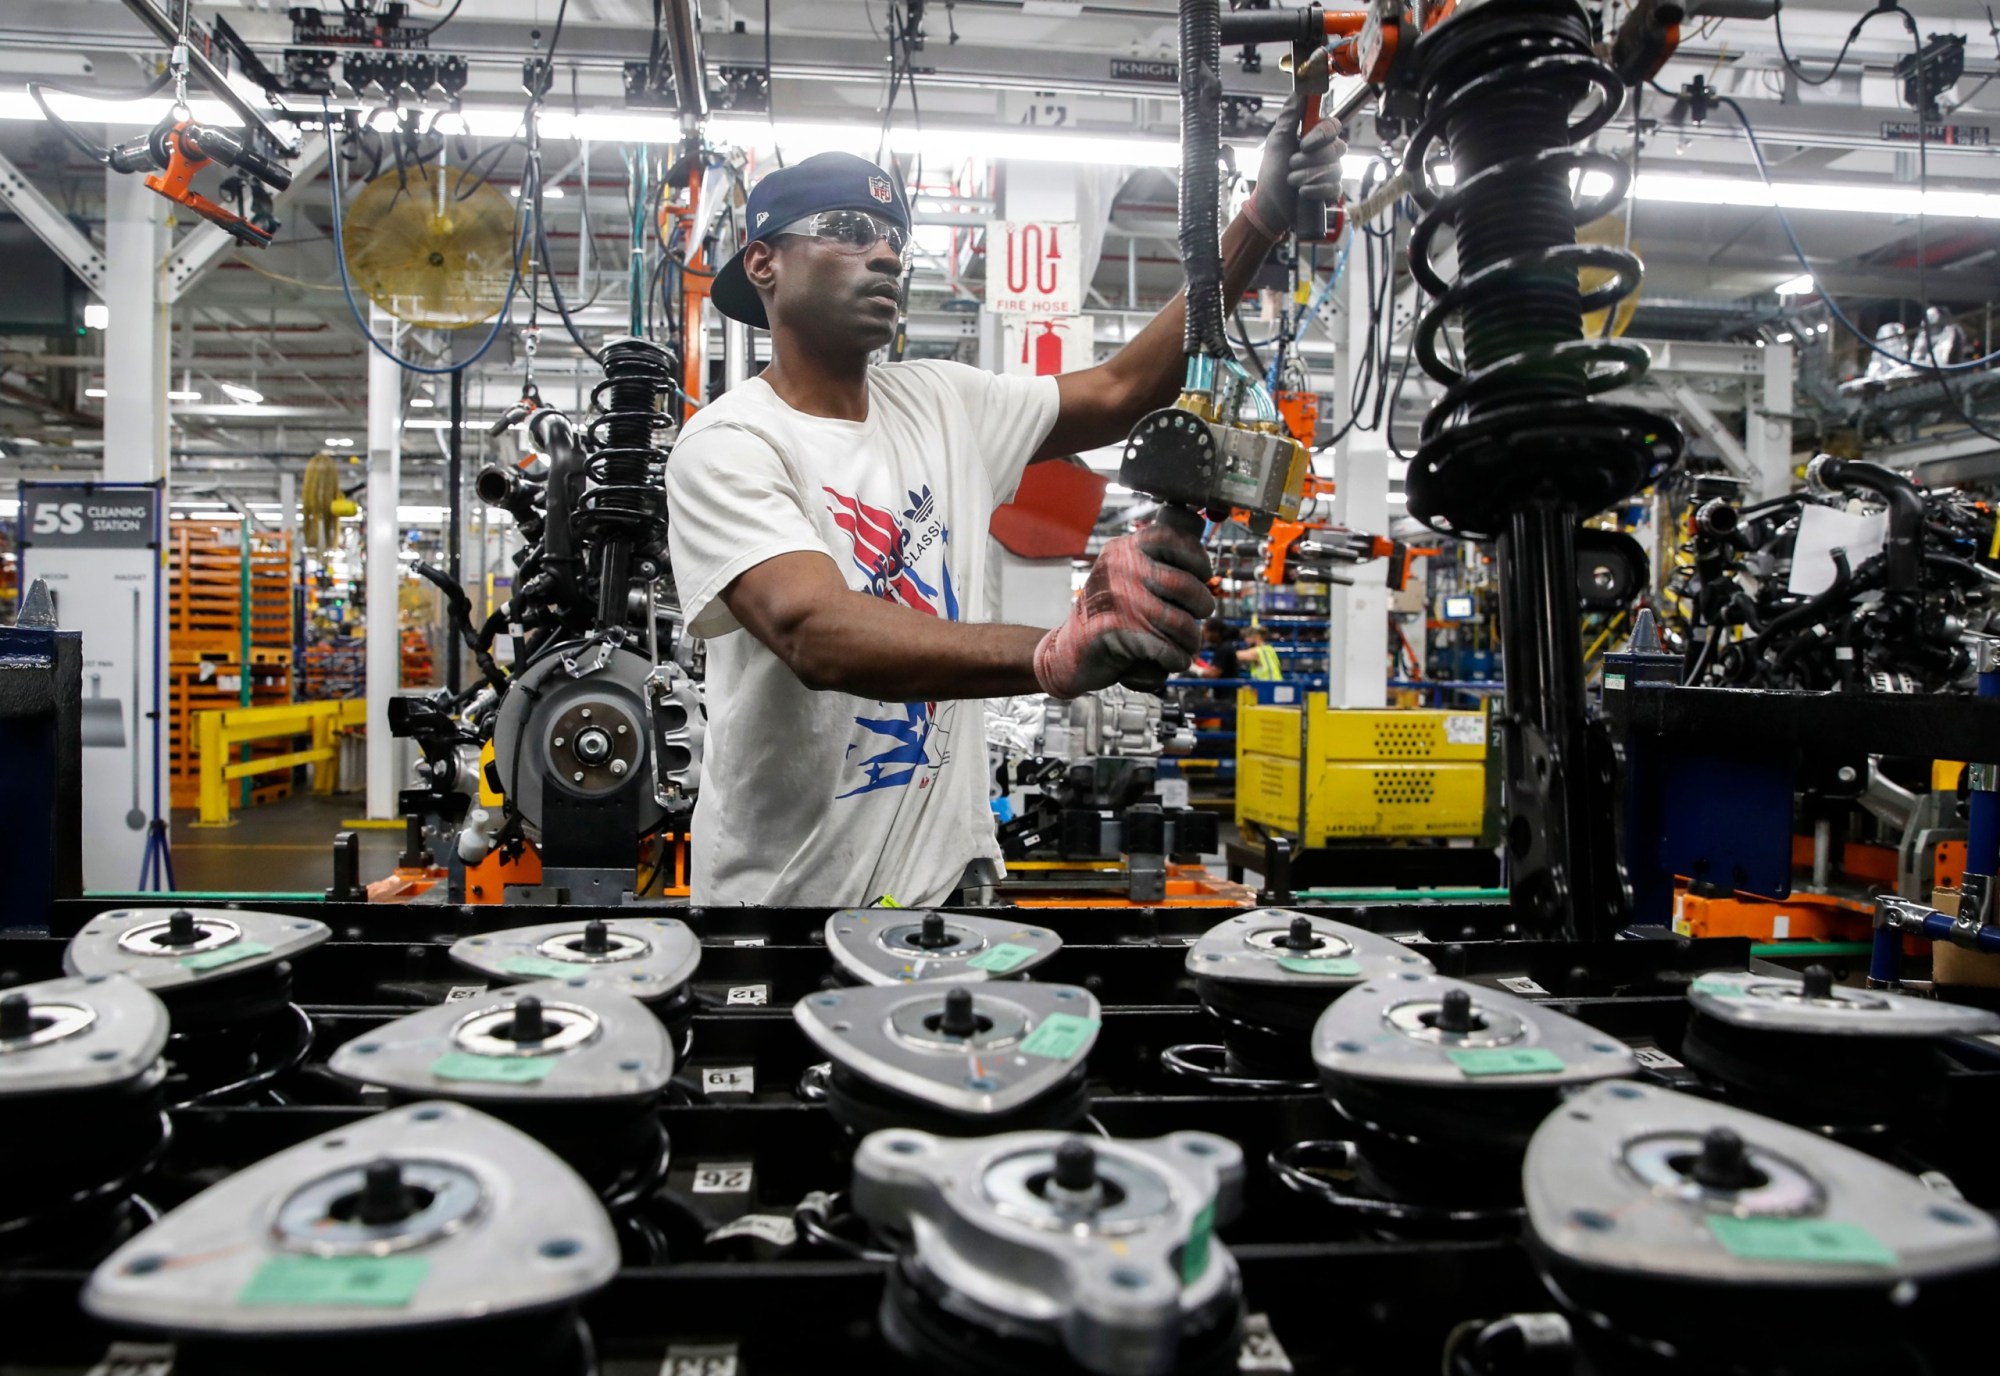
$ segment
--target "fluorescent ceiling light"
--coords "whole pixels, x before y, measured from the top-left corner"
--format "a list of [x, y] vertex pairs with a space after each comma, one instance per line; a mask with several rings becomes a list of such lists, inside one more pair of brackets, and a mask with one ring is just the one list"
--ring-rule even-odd
[[[56, 113], [70, 122], [142, 128], [155, 127], [172, 109], [170, 96], [138, 100], [112, 100], [68, 95], [51, 91], [45, 96]], [[189, 115], [198, 122], [240, 128], [243, 120], [220, 100], [204, 97], [188, 100]], [[38, 105], [25, 90], [0, 92], [0, 119], [42, 121], [44, 117]], [[262, 91], [255, 91], [255, 99], [262, 100]]]
[[442, 521], [449, 515], [446, 507], [432, 506], [398, 505], [397, 518], [398, 522], [419, 523], [437, 523]]
[[100, 399], [106, 398], [107, 394], [106, 389], [102, 387], [89, 387], [84, 390], [84, 395], [87, 398]]
[[411, 407], [419, 409], [433, 409], [436, 404], [432, 398], [418, 396], [411, 399], [409, 403]]
[[167, 392], [166, 397], [171, 401], [196, 402], [201, 400], [201, 393], [197, 390], [188, 390], [174, 389]]
[[254, 388], [238, 384], [224, 382], [219, 385], [221, 390], [236, 402], [247, 405], [257, 405], [262, 403], [265, 399], [263, 394]]
[[1794, 335], [1788, 331], [1781, 331], [1775, 336], [1776, 342], [1783, 343], [1790, 343], [1794, 341]]
[[92, 302], [85, 305], [83, 315], [86, 328], [100, 330], [108, 329], [109, 319], [109, 311], [106, 303]]
[[1786, 280], [1780, 283], [1773, 289], [1777, 296], [1786, 297], [1813, 294], [1817, 289], [1815, 280], [1809, 272]]
[[1759, 180], [1647, 173], [1637, 177], [1633, 192], [1634, 200], [1719, 206], [1766, 208], [1776, 205], [1789, 210], [1821, 210], [1876, 215], [1912, 216], [1918, 213], [1943, 217], [2000, 218], [2000, 196], [1973, 192], [1932, 190], [1921, 194], [1916, 188], [1779, 182], [1768, 188]]
[[355, 442], [349, 437], [330, 437], [325, 437], [324, 444], [327, 448], [351, 448]]
[[[560, 186], [543, 187], [542, 196], [544, 200], [557, 200], [565, 198], [565, 194]], [[511, 197], [518, 199], [521, 193], [520, 187], [517, 185], [509, 189]]]

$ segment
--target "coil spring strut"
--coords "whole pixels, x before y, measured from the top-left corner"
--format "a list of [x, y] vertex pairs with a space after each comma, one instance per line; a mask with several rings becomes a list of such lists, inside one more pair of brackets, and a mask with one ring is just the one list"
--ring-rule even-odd
[[[1418, 325], [1415, 347], [1423, 369], [1447, 389], [1426, 417], [1407, 480], [1409, 512], [1434, 527], [1472, 538], [1497, 537], [1505, 666], [1509, 869], [1516, 912], [1537, 931], [1606, 936], [1623, 923], [1631, 901], [1616, 850], [1615, 750], [1585, 710], [1575, 565], [1576, 522], [1659, 478], [1678, 461], [1683, 438], [1669, 418], [1641, 408], [1604, 402], [1599, 394], [1638, 381], [1650, 359], [1641, 344], [1583, 337], [1583, 312], [1608, 308], [1638, 288], [1641, 263], [1622, 248], [1576, 244], [1576, 225], [1602, 216], [1623, 199], [1630, 176], [1618, 158], [1572, 147], [1606, 125], [1623, 101], [1617, 74], [1593, 55], [1586, 18], [1577, 0], [1489, 0], [1467, 4], [1425, 36], [1417, 53], [1417, 83], [1424, 113], [1405, 154], [1422, 216], [1410, 242], [1410, 271], [1435, 300]], [[1454, 231], [1461, 276], [1448, 283], [1431, 260], [1435, 237], [1447, 223]], [[1464, 366], [1453, 367], [1438, 352], [1443, 325], [1455, 317], [1463, 326]], [[1441, 147], [1448, 150], [1457, 178], [1448, 192], [1431, 186], [1427, 161]], [[1570, 184], [1593, 174], [1609, 180], [1607, 189], [1578, 203]], [[1579, 288], [1579, 268], [1605, 269], [1611, 280], [1587, 293]]]
[[588, 424], [589, 454], [583, 465], [590, 485], [576, 505], [574, 521], [580, 531], [600, 546], [599, 614], [605, 625], [623, 625], [630, 556], [634, 550], [656, 551], [665, 540], [666, 504], [662, 470], [667, 457], [654, 438], [674, 424], [661, 405], [675, 373], [673, 357], [657, 344], [632, 336], [608, 341], [601, 352], [606, 376], [591, 392], [591, 407], [600, 413]]

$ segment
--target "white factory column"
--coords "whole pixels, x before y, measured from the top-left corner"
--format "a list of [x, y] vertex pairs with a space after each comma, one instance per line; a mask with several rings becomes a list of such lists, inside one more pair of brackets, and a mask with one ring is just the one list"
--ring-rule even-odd
[[[1344, 570], [1355, 580], [1352, 586], [1333, 585], [1329, 590], [1330, 619], [1327, 654], [1329, 707], [1381, 707], [1387, 703], [1387, 562], [1377, 560]], [[1333, 520], [1352, 529], [1376, 535], [1387, 535], [1391, 516], [1387, 500], [1389, 464], [1387, 429], [1393, 418], [1385, 412], [1381, 426], [1369, 431], [1350, 429], [1335, 453]], [[1337, 404], [1344, 413], [1351, 391], [1352, 363], [1370, 347], [1366, 272], [1348, 271], [1343, 309], [1348, 325], [1347, 347], [1340, 353], [1335, 385]], [[1347, 416], [1341, 413], [1337, 423], [1346, 424]]]
[[150, 482], [168, 475], [169, 311], [160, 266], [169, 246], [165, 199], [147, 188], [143, 177], [107, 172], [105, 301], [109, 315], [104, 344], [105, 402], [103, 479], [112, 482]]
[[[366, 682], [368, 709], [366, 743], [367, 818], [394, 819], [399, 781], [395, 769], [397, 753], [387, 722], [388, 703], [400, 688], [399, 579], [399, 529], [397, 515], [400, 491], [401, 371], [395, 362], [370, 349], [368, 379], [368, 461], [366, 511]], [[371, 309], [370, 326], [377, 338], [392, 344], [397, 323], [378, 309]]]
[[1756, 476], [1757, 499], [1782, 495], [1792, 488], [1792, 462], [1795, 358], [1791, 347], [1773, 345], [1759, 351], [1763, 367], [1761, 397], [1750, 406], [1746, 421], [1746, 448]]

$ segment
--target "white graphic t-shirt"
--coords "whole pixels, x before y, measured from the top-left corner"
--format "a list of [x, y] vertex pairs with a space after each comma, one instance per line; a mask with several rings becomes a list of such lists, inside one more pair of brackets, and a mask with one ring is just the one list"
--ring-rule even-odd
[[989, 804], [982, 706], [979, 701], [876, 701], [807, 689], [777, 656], [738, 625], [718, 595], [744, 571], [788, 551], [820, 551], [834, 558], [852, 588], [945, 620], [988, 621], [988, 526], [993, 509], [1011, 497], [1030, 458], [1054, 425], [1059, 397], [1052, 377], [1008, 377], [945, 361], [913, 361], [870, 368], [868, 417], [856, 423], [793, 411], [762, 379], [752, 379], [694, 414], [673, 449], [666, 474], [672, 566], [692, 634], [707, 640], [708, 731], [693, 833], [692, 903], [861, 906], [887, 897], [908, 907], [947, 899], [971, 861], [999, 856]]

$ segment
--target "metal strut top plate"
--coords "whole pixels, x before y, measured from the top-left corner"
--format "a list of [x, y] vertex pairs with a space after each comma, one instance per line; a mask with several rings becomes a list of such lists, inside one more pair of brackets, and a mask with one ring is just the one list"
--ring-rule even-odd
[[[1578, 1084], [1635, 1073], [1638, 1064], [1631, 1050], [1617, 1039], [1565, 1015], [1504, 992], [1437, 975], [1409, 973], [1368, 982], [1331, 1004], [1315, 1026], [1312, 1039], [1313, 1056], [1324, 1077], [1490, 1090]], [[1464, 1010], [1463, 1020], [1451, 1016], [1454, 1006]]]
[[65, 949], [64, 968], [70, 975], [123, 974], [156, 991], [181, 989], [204, 981], [225, 979], [296, 956], [327, 941], [331, 928], [317, 920], [254, 910], [163, 906], [113, 909], [99, 914], [80, 930]]
[[1934, 1277], [2000, 1263], [2000, 1228], [1989, 1215], [1929, 1189], [1914, 1176], [1826, 1138], [1745, 1111], [1650, 1086], [1614, 1082], [1576, 1094], [1543, 1122], [1530, 1143], [1522, 1173], [1529, 1225], [1537, 1241], [1566, 1263], [1591, 1268], [1706, 1281], [1815, 1286]]
[[1410, 972], [1427, 975], [1434, 969], [1427, 959], [1388, 937], [1318, 916], [1270, 907], [1225, 920], [1207, 931], [1187, 952], [1186, 970], [1199, 978], [1244, 984], [1342, 989], [1370, 980]]
[[1086, 990], [1071, 986], [1012, 982], [963, 993], [970, 998], [970, 1032], [953, 1032], [946, 989], [897, 986], [852, 988], [811, 994], [794, 1006], [794, 1017], [809, 1039], [840, 1067], [900, 1095], [956, 1113], [975, 1115], [1004, 1113], [1022, 1106], [1077, 1074], [1096, 1039], [1102, 1015], [1097, 1000]]
[[1022, 975], [1061, 949], [1061, 939], [1053, 930], [1015, 920], [908, 909], [847, 909], [830, 915], [824, 929], [828, 949], [844, 973], [864, 984], [888, 985], [936, 981], [976, 981]]
[[[954, 1296], [997, 1315], [1054, 1328], [1072, 1359], [1090, 1371], [1146, 1373], [1170, 1370], [1184, 1317], [1235, 1291], [1235, 1261], [1211, 1234], [1240, 1209], [1244, 1169], [1239, 1146], [1213, 1134], [1186, 1131], [1148, 1140], [1081, 1138], [1058, 1132], [1020, 1132], [975, 1139], [948, 1139], [897, 1128], [863, 1138], [855, 1154], [852, 1199], [862, 1218], [910, 1238], [913, 1262]], [[1058, 1149], [1081, 1156], [1075, 1143], [1087, 1144], [1088, 1186], [1075, 1192], [1058, 1186]]]
[[328, 1068], [341, 1076], [406, 1095], [438, 1096], [475, 1101], [595, 1101], [641, 1098], [661, 1092], [674, 1073], [674, 1052], [669, 1032], [642, 1002], [582, 978], [520, 985], [471, 1000], [432, 1007], [385, 1024], [344, 1044], [329, 1058]]
[[12, 1016], [25, 1015], [25, 1032], [10, 1037], [0, 1022], [0, 1097], [95, 1089], [127, 1082], [143, 1075], [159, 1060], [169, 1033], [169, 1014], [157, 997], [131, 980], [118, 976], [95, 975], [48, 980], [1, 990], [0, 997], [23, 1000]]
[[[610, 1222], [586, 1185], [554, 1155], [529, 1137], [461, 1104], [423, 1103], [385, 1112], [335, 1130], [248, 1166], [173, 1211], [113, 1252], [93, 1273], [82, 1295], [84, 1308], [105, 1321], [176, 1333], [257, 1336], [411, 1328], [514, 1314], [570, 1303], [605, 1285], [618, 1269], [618, 1247]], [[370, 1166], [379, 1179], [384, 1161], [396, 1163], [386, 1191], [370, 1190]], [[385, 1192], [390, 1205], [370, 1207]]]
[[2000, 1016], [1983, 1009], [1898, 994], [1836, 985], [1815, 997], [1798, 977], [1732, 972], [1703, 974], [1690, 985], [1689, 1000], [1700, 1013], [1745, 1029], [1837, 1035], [1925, 1038], [2000, 1033]]
[[611, 988], [651, 1003], [675, 993], [693, 976], [701, 959], [700, 943], [688, 925], [674, 918], [608, 918], [587, 920], [581, 919], [491, 932], [459, 939], [450, 947], [450, 957], [465, 967], [497, 982], [514, 983], [537, 979], [583, 979], [593, 988]]

